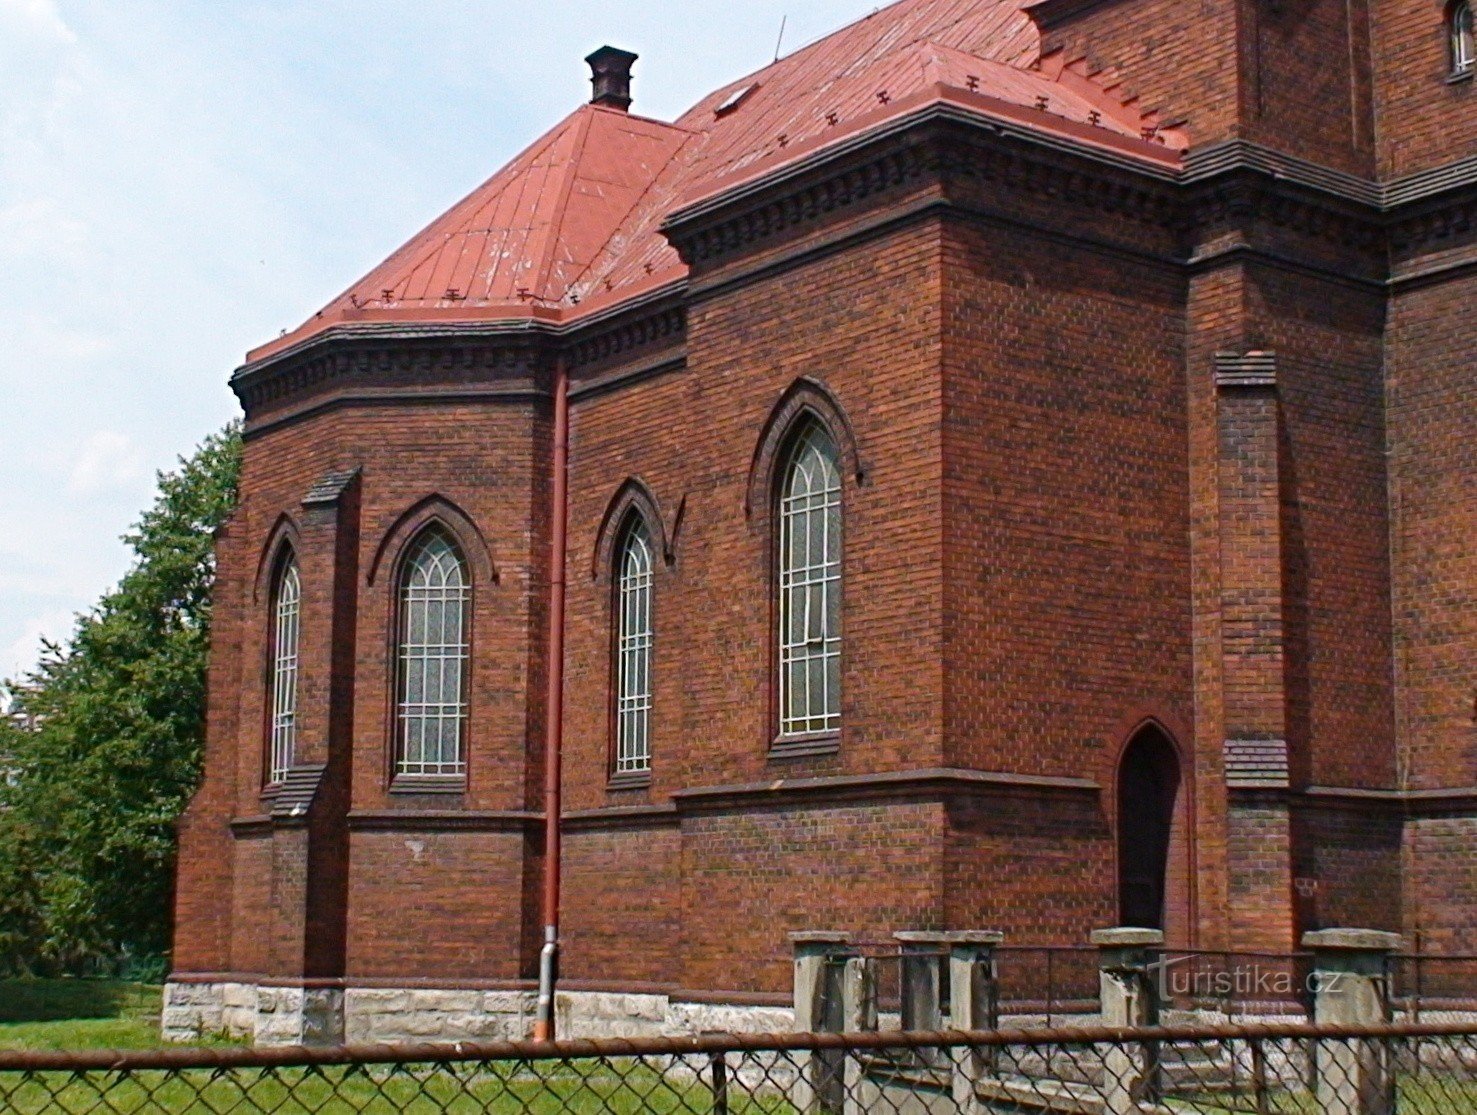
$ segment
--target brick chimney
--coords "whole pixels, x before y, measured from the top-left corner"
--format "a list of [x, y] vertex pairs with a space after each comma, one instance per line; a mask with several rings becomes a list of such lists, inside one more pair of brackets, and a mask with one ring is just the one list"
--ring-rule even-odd
[[631, 68], [639, 55], [607, 45], [600, 48], [587, 57], [586, 62], [591, 66], [593, 93], [591, 103], [628, 112], [631, 102]]

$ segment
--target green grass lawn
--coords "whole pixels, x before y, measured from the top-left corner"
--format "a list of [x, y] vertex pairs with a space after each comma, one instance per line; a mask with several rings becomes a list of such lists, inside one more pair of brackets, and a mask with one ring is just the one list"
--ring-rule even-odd
[[58, 980], [0, 980], [0, 1050], [79, 1050], [100, 1048], [145, 1049], [160, 1046], [159, 1025], [161, 987], [107, 980], [62, 979]]
[[105, 1111], [126, 1115], [216, 1115], [228, 1111], [269, 1111], [279, 1115], [419, 1112], [512, 1115], [521, 1112], [550, 1115], [708, 1115], [724, 1109], [731, 1115], [795, 1115], [795, 1109], [776, 1093], [751, 1095], [736, 1087], [720, 1109], [704, 1082], [628, 1061], [520, 1064], [515, 1062], [463, 1063], [455, 1065], [329, 1066], [319, 1069], [153, 1071], [13, 1074], [0, 1073], [0, 1110], [25, 1115], [42, 1115], [55, 1111]]
[[[667, 1076], [635, 1062], [525, 1064], [501, 1062], [450, 1066], [334, 1066], [321, 1069], [190, 1071], [178, 1072], [0, 1073], [0, 1111], [37, 1115], [58, 1110], [133, 1113], [212, 1113], [241, 1108], [286, 1113], [307, 1112], [531, 1112], [566, 1113], [710, 1112], [715, 1109], [710, 1089], [690, 1076]], [[0, 1050], [150, 1049], [159, 1047], [160, 987], [112, 980], [0, 980]], [[750, 1097], [735, 1087], [728, 1110], [759, 1115], [793, 1110], [777, 1096]]]

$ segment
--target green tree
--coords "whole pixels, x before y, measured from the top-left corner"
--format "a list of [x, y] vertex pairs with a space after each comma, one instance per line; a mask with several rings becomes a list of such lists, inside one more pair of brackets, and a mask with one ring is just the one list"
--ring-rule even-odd
[[125, 537], [136, 559], [117, 587], [81, 616], [65, 644], [44, 643], [40, 664], [19, 688], [26, 711], [36, 720], [33, 731], [8, 726], [0, 742], [14, 774], [0, 789], [0, 963], [40, 972], [77, 971], [115, 966], [131, 958], [161, 958], [169, 946], [176, 821], [199, 780], [204, 733], [205, 679], [214, 573], [214, 533], [234, 508], [241, 455], [239, 428], [234, 424], [206, 440], [175, 472], [159, 474], [157, 499]]

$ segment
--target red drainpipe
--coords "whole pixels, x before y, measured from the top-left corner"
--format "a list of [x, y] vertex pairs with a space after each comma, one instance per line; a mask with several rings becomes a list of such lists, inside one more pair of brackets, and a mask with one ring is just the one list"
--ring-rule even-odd
[[569, 411], [567, 363], [562, 356], [557, 360], [554, 400], [553, 463], [551, 511], [552, 535], [549, 576], [550, 591], [546, 672], [548, 680], [545, 737], [545, 821], [543, 911], [544, 940], [540, 956], [537, 1016], [534, 1035], [537, 1040], [552, 1040], [555, 1036], [554, 995], [557, 978], [560, 887], [561, 805], [561, 766], [563, 699], [565, 583], [567, 516], [567, 475]]

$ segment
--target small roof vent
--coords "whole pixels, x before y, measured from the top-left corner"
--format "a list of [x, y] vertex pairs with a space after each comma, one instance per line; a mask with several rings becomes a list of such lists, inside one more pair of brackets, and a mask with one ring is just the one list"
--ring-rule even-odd
[[591, 66], [593, 93], [591, 103], [617, 109], [621, 111], [628, 111], [632, 102], [631, 91], [631, 70], [639, 55], [607, 45], [600, 48], [587, 57], [586, 62]]
[[721, 117], [733, 112], [756, 92], [759, 87], [757, 82], [738, 87], [730, 92], [714, 111], [715, 116]]

